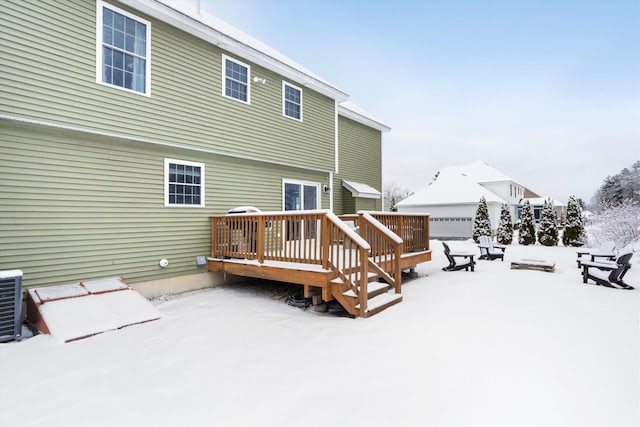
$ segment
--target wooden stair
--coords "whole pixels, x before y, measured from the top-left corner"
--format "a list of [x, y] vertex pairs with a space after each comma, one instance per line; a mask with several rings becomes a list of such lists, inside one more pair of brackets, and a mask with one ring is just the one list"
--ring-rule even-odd
[[379, 276], [374, 273], [369, 273], [367, 291], [367, 306], [365, 310], [361, 310], [359, 298], [354, 291], [348, 288], [340, 278], [336, 278], [330, 282], [330, 289], [333, 296], [350, 314], [356, 317], [370, 317], [402, 301], [402, 295], [393, 293], [393, 287], [387, 283], [378, 281]]

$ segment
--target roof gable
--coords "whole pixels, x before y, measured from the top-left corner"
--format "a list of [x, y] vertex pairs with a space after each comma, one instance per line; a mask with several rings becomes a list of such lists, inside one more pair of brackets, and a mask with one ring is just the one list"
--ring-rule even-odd
[[482, 161], [478, 161], [467, 165], [463, 165], [445, 168], [442, 170], [451, 169], [452, 171], [456, 171], [467, 176], [478, 183], [499, 182], [510, 181], [515, 183], [515, 180], [486, 163]]
[[454, 168], [444, 168], [432, 183], [418, 192], [397, 204], [399, 206], [465, 204], [469, 204], [478, 203], [481, 197], [484, 197], [488, 203], [506, 203], [506, 201], [476, 182], [467, 175]]

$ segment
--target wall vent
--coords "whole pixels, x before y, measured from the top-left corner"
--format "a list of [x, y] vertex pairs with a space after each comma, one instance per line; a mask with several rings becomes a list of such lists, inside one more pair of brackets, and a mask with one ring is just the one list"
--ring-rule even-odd
[[22, 270], [5, 270], [0, 272], [0, 342], [4, 342], [19, 339], [21, 335], [22, 313]]

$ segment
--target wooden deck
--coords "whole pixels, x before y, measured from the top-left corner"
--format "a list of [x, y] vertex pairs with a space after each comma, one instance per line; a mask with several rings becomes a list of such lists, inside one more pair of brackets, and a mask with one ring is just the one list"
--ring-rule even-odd
[[338, 218], [331, 211], [313, 211], [258, 213], [211, 217], [211, 255], [208, 259], [208, 271], [221, 271], [236, 275], [293, 283], [303, 285], [306, 296], [312, 295], [311, 288], [319, 288], [322, 301], [337, 300], [352, 316], [368, 317], [401, 301], [402, 271], [431, 260], [427, 215], [406, 215], [382, 213], [363, 213]]

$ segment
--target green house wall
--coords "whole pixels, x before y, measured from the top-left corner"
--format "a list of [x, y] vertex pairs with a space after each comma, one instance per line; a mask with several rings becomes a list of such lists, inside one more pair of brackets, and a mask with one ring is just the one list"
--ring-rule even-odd
[[[206, 271], [195, 266], [195, 255], [210, 255], [210, 216], [221, 214], [236, 206], [252, 205], [264, 210], [282, 210], [282, 178], [312, 180], [328, 185], [328, 175], [323, 173], [165, 147], [0, 120], [0, 181], [2, 185], [2, 202], [0, 206], [0, 270], [20, 268], [24, 273], [24, 285], [28, 287], [73, 282], [103, 277], [119, 276], [130, 282], [156, 279]], [[205, 163], [205, 208], [164, 207], [164, 161], [166, 157]], [[171, 264], [166, 270], [157, 264], [161, 258], [168, 258]], [[322, 208], [329, 208], [329, 195], [322, 194]], [[238, 171], [253, 170], [238, 183]]]
[[[96, 3], [88, 0], [1, 0], [0, 58], [0, 157], [0, 269], [23, 269], [25, 287], [61, 284], [117, 275], [132, 283], [205, 272], [205, 267], [195, 267], [195, 257], [210, 253], [210, 216], [222, 214], [234, 206], [253, 205], [264, 211], [282, 210], [282, 179], [315, 182], [333, 188], [334, 212], [356, 211], [364, 200], [344, 200], [341, 179], [351, 179], [381, 189], [380, 132], [348, 119], [339, 117], [340, 172], [329, 181], [335, 166], [336, 101], [303, 86], [303, 122], [282, 116], [282, 76], [230, 54], [251, 67], [251, 74], [265, 79], [267, 84], [252, 84], [250, 106], [222, 96], [221, 63], [224, 50], [113, 1], [109, 3], [151, 22], [151, 97], [96, 83]], [[205, 207], [164, 207], [164, 158], [204, 163], [205, 171]], [[330, 208], [330, 193], [320, 193], [322, 209]], [[171, 261], [165, 270], [158, 265], [162, 257]]]
[[[96, 2], [88, 0], [2, 0], [0, 4], [0, 57], [12, 59], [3, 61], [0, 85], [0, 114], [120, 134], [275, 162], [331, 172], [334, 168], [335, 134], [335, 100], [303, 87], [303, 122], [282, 115], [282, 77], [191, 35], [116, 2], [108, 3], [151, 22], [151, 97], [96, 83]], [[251, 75], [266, 79], [266, 84], [250, 82], [251, 97], [250, 105], [222, 96], [222, 57], [223, 53], [251, 66]]]
[[338, 214], [347, 214], [354, 213], [360, 210], [382, 210], [382, 199], [374, 199], [354, 198], [349, 190], [343, 187], [342, 180], [354, 181], [367, 184], [382, 193], [382, 172], [381, 168], [382, 156], [382, 132], [345, 117], [339, 115], [338, 122], [339, 162], [339, 173], [335, 174], [333, 182], [334, 200], [334, 211]]

